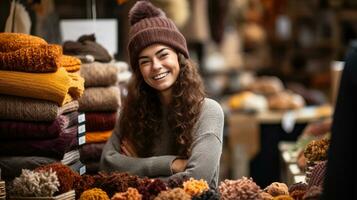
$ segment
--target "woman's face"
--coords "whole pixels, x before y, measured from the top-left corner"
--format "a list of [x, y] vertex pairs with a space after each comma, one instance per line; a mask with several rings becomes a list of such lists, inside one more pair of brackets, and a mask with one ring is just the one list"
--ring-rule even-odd
[[178, 61], [178, 56], [176, 52], [171, 48], [165, 45], [159, 44], [155, 44], [150, 46], [149, 46], [141, 51], [139, 55], [139, 68], [144, 80], [148, 85], [162, 93], [164, 93], [168, 91], [171, 92], [171, 88], [177, 79], [180, 71], [180, 67]]

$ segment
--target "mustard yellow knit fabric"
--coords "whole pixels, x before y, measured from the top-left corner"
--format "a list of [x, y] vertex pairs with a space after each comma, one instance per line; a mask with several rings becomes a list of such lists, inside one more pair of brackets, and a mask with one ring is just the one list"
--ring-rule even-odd
[[51, 101], [55, 102], [60, 106], [75, 99], [77, 99], [83, 94], [84, 86], [84, 81], [82, 77], [80, 77], [78, 73], [69, 73], [63, 68], [59, 68], [56, 72], [52, 73], [32, 73], [9, 71], [0, 70], [0, 94], [12, 95], [16, 96], [27, 97], [38, 99], [42, 99]]
[[41, 45], [47, 45], [47, 42], [43, 39], [39, 37], [21, 33], [10, 33], [2, 32], [4, 33], [0, 33], [0, 52], [8, 52], [15, 51], [22, 48], [31, 47], [37, 47]]
[[80, 70], [81, 64], [81, 60], [75, 57], [66, 55], [62, 55], [60, 59], [60, 63], [62, 67], [63, 67], [69, 72], [75, 72]]
[[27, 47], [21, 48], [15, 51], [7, 52], [6, 53], [0, 52], [0, 70], [20, 71], [29, 72], [55, 72], [60, 66], [60, 59], [62, 55], [62, 47], [58, 45], [42, 45], [35, 47]]
[[86, 143], [95, 143], [106, 142], [110, 137], [113, 131], [114, 130], [111, 130], [107, 131], [103, 131], [91, 132], [87, 132], [85, 136], [86, 140]]

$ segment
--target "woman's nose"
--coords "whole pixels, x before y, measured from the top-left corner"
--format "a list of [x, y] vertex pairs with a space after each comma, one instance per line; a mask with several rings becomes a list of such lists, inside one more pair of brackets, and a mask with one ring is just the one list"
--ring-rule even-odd
[[153, 69], [156, 70], [160, 70], [162, 67], [162, 65], [159, 59], [155, 58], [153, 60]]

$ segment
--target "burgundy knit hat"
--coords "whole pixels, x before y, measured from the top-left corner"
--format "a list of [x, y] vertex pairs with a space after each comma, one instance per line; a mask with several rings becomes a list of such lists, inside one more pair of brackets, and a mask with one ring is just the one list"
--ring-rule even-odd
[[128, 52], [129, 50], [130, 61], [132, 68], [138, 67], [138, 57], [141, 51], [145, 48], [155, 43], [159, 43], [170, 46], [170, 47], [183, 54], [187, 59], [189, 56], [186, 41], [183, 35], [179, 31], [173, 21], [166, 17], [164, 12], [160, 9], [153, 6], [150, 2], [146, 0], [142, 0], [137, 2], [131, 9], [129, 13], [129, 20], [131, 25], [129, 35]]

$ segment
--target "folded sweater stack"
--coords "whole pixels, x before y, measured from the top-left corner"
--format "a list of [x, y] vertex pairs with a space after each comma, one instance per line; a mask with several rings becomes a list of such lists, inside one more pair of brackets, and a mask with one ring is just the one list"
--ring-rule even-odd
[[62, 46], [49, 44], [40, 37], [17, 33], [0, 33], [0, 155], [0, 167], [2, 171], [2, 178], [9, 180], [20, 174], [22, 168], [34, 168], [40, 165], [61, 161], [65, 164], [73, 165], [79, 161], [79, 147], [82, 142], [78, 137], [79, 127], [78, 99], [82, 96], [84, 89], [84, 81], [79, 72], [81, 62], [78, 58], [62, 55]]
[[81, 66], [80, 71], [81, 76], [85, 79], [85, 90], [83, 95], [79, 100], [79, 111], [85, 113], [86, 119], [86, 144], [82, 145], [80, 150], [81, 160], [87, 167], [87, 173], [97, 173], [98, 171], [101, 154], [104, 145], [112, 133], [117, 120], [117, 114], [120, 107], [120, 92], [118, 84], [118, 77], [119, 69], [115, 62], [113, 62], [111, 57], [103, 47], [99, 48], [92, 48], [93, 46], [102, 46], [96, 42], [93, 35], [85, 35], [80, 37], [77, 42], [70, 41], [64, 42], [64, 51], [69, 54], [82, 58], [85, 56], [89, 56], [95, 58], [92, 60], [81, 60], [84, 62]]

